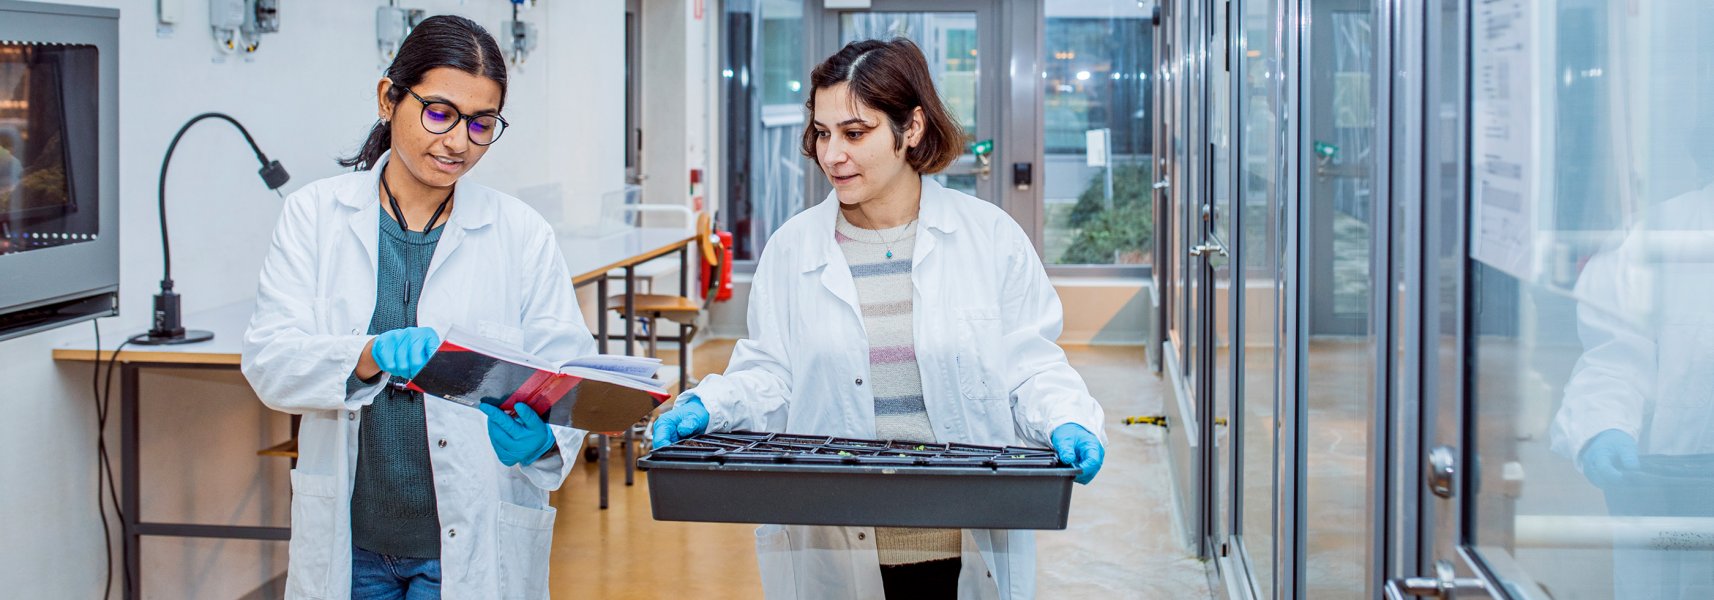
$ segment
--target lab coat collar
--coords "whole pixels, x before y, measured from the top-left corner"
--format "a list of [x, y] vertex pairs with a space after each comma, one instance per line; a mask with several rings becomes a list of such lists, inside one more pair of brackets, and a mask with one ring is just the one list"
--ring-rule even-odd
[[[834, 225], [839, 204], [835, 192], [830, 192], [823, 201], [805, 211], [812, 222], [827, 223], [827, 227], [817, 227], [809, 234], [814, 243], [806, 244], [806, 248], [815, 250], [802, 253], [801, 270], [806, 273], [822, 268], [836, 261], [843, 263], [843, 255], [834, 236]], [[946, 234], [956, 233], [961, 222], [949, 195], [956, 193], [945, 188], [930, 176], [924, 174], [922, 178], [921, 195], [918, 218], [918, 231], [928, 230]], [[917, 254], [913, 259], [917, 262], [933, 248], [933, 240], [928, 240], [928, 248], [921, 247], [925, 240], [919, 238]]]
[[[479, 229], [493, 223], [497, 209], [496, 203], [476, 185], [461, 185], [456, 189], [457, 196], [447, 223], [465, 230]], [[337, 196], [340, 203], [357, 211], [356, 217], [367, 214], [366, 209], [372, 206], [379, 207], [380, 187], [379, 179], [382, 169], [378, 167], [365, 172], [354, 187], [343, 190]], [[377, 159], [376, 165], [385, 165], [390, 155], [390, 150]], [[354, 221], [353, 226], [363, 225]]]

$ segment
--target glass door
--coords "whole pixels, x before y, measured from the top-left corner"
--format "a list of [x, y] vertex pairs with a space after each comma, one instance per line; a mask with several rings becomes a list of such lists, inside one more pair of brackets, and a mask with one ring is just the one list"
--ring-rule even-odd
[[1248, 587], [1232, 597], [1275, 598], [1276, 562], [1284, 558], [1276, 549], [1278, 479], [1280, 370], [1286, 363], [1282, 361], [1281, 300], [1284, 290], [1281, 270], [1285, 220], [1282, 196], [1286, 189], [1282, 109], [1284, 71], [1281, 57], [1286, 27], [1280, 19], [1283, 5], [1279, 0], [1240, 0], [1233, 5], [1231, 70], [1235, 123], [1230, 132], [1235, 181], [1230, 224], [1233, 281], [1231, 287], [1233, 393], [1229, 429], [1232, 440], [1220, 463], [1230, 466], [1224, 494], [1233, 507], [1226, 519], [1229, 529], [1220, 567], [1237, 571], [1235, 580]]
[[1376, 249], [1388, 239], [1376, 222], [1386, 181], [1377, 176], [1378, 118], [1383, 112], [1377, 97], [1379, 42], [1375, 0], [1306, 0], [1300, 73], [1302, 132], [1297, 151], [1301, 190], [1299, 296], [1305, 304], [1299, 344], [1302, 383], [1293, 398], [1301, 412], [1299, 483], [1302, 487], [1297, 589], [1307, 598], [1334, 599], [1374, 597], [1378, 542], [1376, 490], [1380, 489], [1382, 447], [1375, 438], [1375, 425], [1386, 396], [1377, 392], [1377, 376], [1386, 366], [1378, 359], [1375, 297], [1387, 290], [1376, 286]]
[[1440, 405], [1430, 418], [1447, 425], [1435, 433], [1429, 458], [1436, 522], [1424, 524], [1433, 548], [1416, 581], [1394, 580], [1390, 586], [1411, 593], [1435, 585], [1508, 598], [1714, 598], [1714, 351], [1714, 143], [1714, 106], [1694, 100], [1714, 93], [1714, 6], [1706, 3], [1616, 3], [1587, 0], [1504, 0], [1471, 6], [1461, 50], [1468, 53], [1468, 211], [1453, 224], [1467, 236], [1460, 253], [1459, 346], [1465, 363], [1464, 396]]
[[1225, 0], [1204, 0], [1207, 16], [1207, 145], [1209, 173], [1208, 199], [1202, 221], [1205, 242], [1201, 254], [1209, 282], [1204, 312], [1208, 330], [1206, 356], [1208, 375], [1204, 404], [1208, 472], [1210, 484], [1208, 542], [1216, 557], [1230, 557], [1230, 546], [1226, 539], [1232, 532], [1233, 480], [1238, 474], [1232, 470], [1233, 446], [1230, 437], [1231, 414], [1238, 384], [1233, 364], [1241, 358], [1243, 333], [1238, 308], [1242, 296], [1240, 267], [1234, 261], [1235, 221], [1233, 213], [1232, 106], [1229, 3]]
[[[930, 1], [874, 0], [866, 10], [824, 10], [819, 40], [812, 65], [849, 43], [869, 39], [908, 38], [923, 51], [944, 104], [966, 134], [966, 153], [936, 177], [943, 185], [998, 204], [1002, 202], [1001, 182], [1003, 161], [1030, 162], [1034, 157], [1009, 157], [1001, 136], [999, 109], [1003, 83], [997, 7], [993, 0], [934, 0]], [[825, 181], [817, 181], [810, 201], [818, 201], [828, 193]]]
[[1164, 178], [1159, 181], [1167, 242], [1162, 245], [1168, 286], [1163, 292], [1168, 322], [1163, 367], [1172, 382], [1173, 395], [1165, 404], [1168, 449], [1187, 543], [1201, 556], [1208, 556], [1209, 486], [1208, 397], [1208, 340], [1213, 333], [1210, 259], [1226, 253], [1225, 247], [1210, 238], [1209, 171], [1206, 72], [1208, 9], [1206, 0], [1191, 2], [1164, 2], [1156, 35], [1162, 40], [1162, 67], [1157, 92], [1163, 99], [1162, 148]]

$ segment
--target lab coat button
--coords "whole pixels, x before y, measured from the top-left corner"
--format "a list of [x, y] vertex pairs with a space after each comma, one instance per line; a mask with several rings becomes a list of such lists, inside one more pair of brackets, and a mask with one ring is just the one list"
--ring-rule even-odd
[[454, 529], [449, 529], [448, 532], [448, 537], [456, 537], [456, 530]]
[[860, 386], [863, 384], [863, 380], [861, 378], [857, 378], [855, 381], [855, 385]]
[[348, 411], [348, 420], [356, 420], [357, 415], [356, 411]]
[[438, 447], [443, 448], [447, 447], [447, 441], [444, 439], [442, 439], [438, 441]]
[[866, 533], [862, 532], [858, 532], [857, 536], [860, 541], [866, 539]]

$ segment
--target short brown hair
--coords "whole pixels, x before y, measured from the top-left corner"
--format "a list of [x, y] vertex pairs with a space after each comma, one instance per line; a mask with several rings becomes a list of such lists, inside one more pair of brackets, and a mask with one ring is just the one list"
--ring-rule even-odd
[[863, 105], [880, 111], [890, 119], [896, 150], [904, 145], [904, 125], [910, 122], [913, 110], [921, 108], [924, 116], [925, 132], [918, 145], [906, 151], [906, 161], [917, 173], [930, 174], [943, 170], [963, 154], [964, 134], [944, 106], [935, 88], [925, 57], [918, 47], [908, 39], [898, 38], [890, 41], [869, 40], [850, 43], [815, 67], [810, 74], [811, 90], [805, 104], [811, 122], [806, 125], [802, 139], [802, 154], [819, 163], [813, 119], [816, 91], [848, 82], [852, 96]]

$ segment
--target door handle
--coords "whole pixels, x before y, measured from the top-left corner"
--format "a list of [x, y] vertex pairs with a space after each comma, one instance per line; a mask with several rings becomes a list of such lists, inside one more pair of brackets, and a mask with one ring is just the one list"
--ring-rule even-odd
[[1457, 471], [1457, 460], [1455, 451], [1450, 446], [1440, 445], [1431, 449], [1428, 454], [1426, 479], [1431, 492], [1441, 498], [1452, 498], [1454, 494], [1454, 484]]
[[992, 171], [991, 162], [987, 155], [979, 155], [977, 166], [972, 169], [972, 173], [978, 176], [980, 180], [987, 181], [991, 175]]
[[1435, 567], [1438, 577], [1420, 577], [1388, 578], [1384, 588], [1384, 594], [1387, 600], [1403, 600], [1408, 597], [1423, 597], [1449, 599], [1454, 599], [1465, 593], [1478, 592], [1487, 595], [1488, 590], [1481, 580], [1472, 578], [1458, 578], [1450, 561], [1441, 560], [1436, 562]]
[[1205, 243], [1193, 246], [1189, 249], [1189, 255], [1193, 257], [1200, 257], [1206, 254], [1216, 254], [1221, 257], [1229, 257], [1228, 253], [1224, 246], [1220, 244]]
[[1157, 190], [1161, 190], [1166, 189], [1170, 187], [1170, 180], [1166, 179], [1161, 180], [1153, 183], [1152, 185], [1152, 189]]

